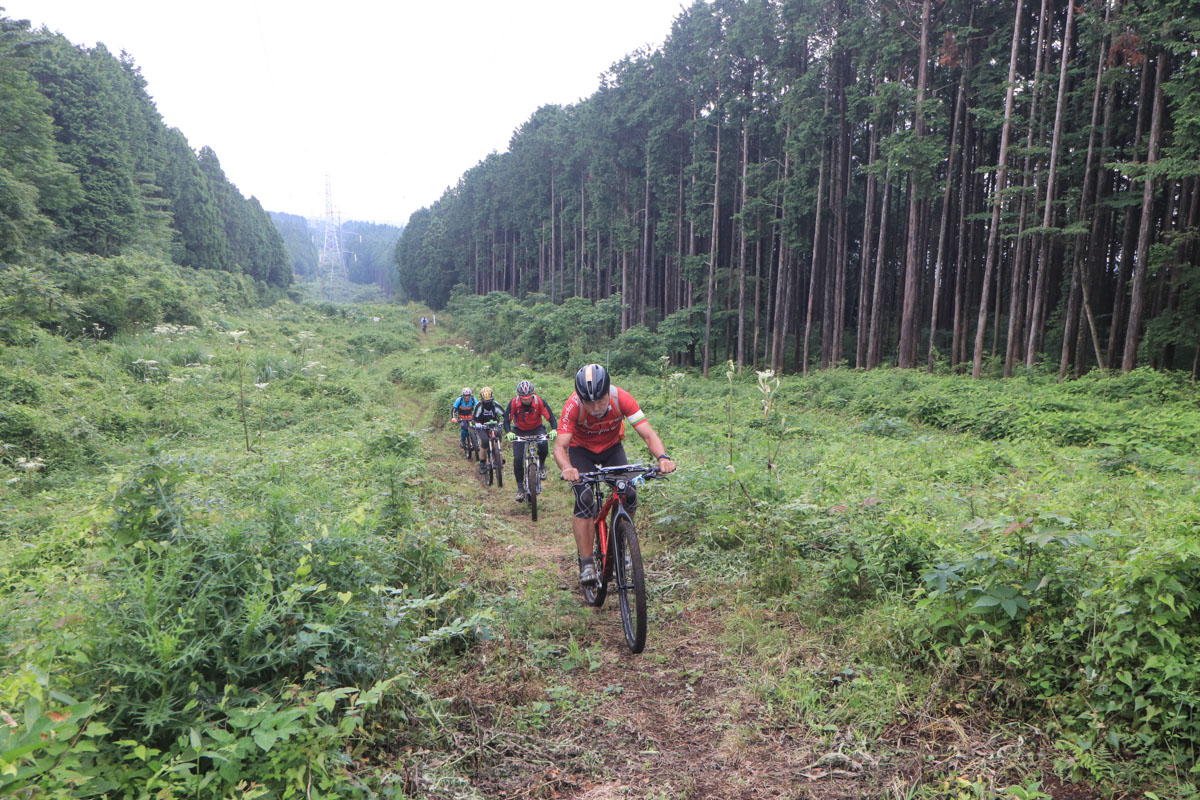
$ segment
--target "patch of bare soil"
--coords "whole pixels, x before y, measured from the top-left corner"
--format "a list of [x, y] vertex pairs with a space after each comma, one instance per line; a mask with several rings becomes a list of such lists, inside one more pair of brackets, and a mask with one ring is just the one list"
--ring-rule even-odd
[[[724, 647], [725, 606], [685, 602], [680, 613], [653, 615], [645, 653], [635, 656], [626, 649], [615, 596], [600, 609], [589, 609], [587, 648], [599, 643], [600, 668], [548, 672], [507, 660], [505, 643], [491, 642], [471, 650], [461, 670], [437, 688], [439, 697], [454, 697], [452, 708], [458, 716], [452, 760], [469, 775], [474, 789], [487, 798], [558, 798], [574, 800], [629, 798], [763, 800], [770, 798], [903, 798], [907, 788], [950, 773], [1000, 778], [1017, 749], [1025, 765], [1038, 761], [1033, 744], [1039, 735], [940, 708], [907, 711], [866, 750], [849, 729], [834, 734], [780, 721], [743, 680], [763, 668], [752, 653], [740, 654]], [[558, 591], [568, 593], [583, 607], [568, 526], [569, 503], [553, 483], [557, 472], [551, 461], [541, 521], [532, 523], [525, 505], [515, 503], [509, 464], [504, 489], [486, 488], [460, 453], [452, 430], [430, 435], [431, 471], [463, 491], [446, 503], [483, 502], [520, 535], [502, 538], [481, 534], [471, 567], [480, 590], [544, 577], [547, 570], [556, 571]], [[561, 687], [578, 696], [603, 698], [593, 707], [573, 713], [553, 712], [537, 726], [516, 725], [517, 710], [546, 699], [552, 687]], [[1056, 784], [1049, 791], [1056, 800], [1089, 800], [1096, 796], [1079, 787]], [[661, 576], [652, 560], [647, 562], [648, 582]], [[509, 566], [502, 579], [487, 573]]]

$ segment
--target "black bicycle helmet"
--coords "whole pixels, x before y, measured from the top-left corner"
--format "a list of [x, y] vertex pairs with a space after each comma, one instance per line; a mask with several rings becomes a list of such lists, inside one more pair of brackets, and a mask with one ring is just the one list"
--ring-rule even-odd
[[527, 380], [523, 380], [518, 383], [516, 391], [519, 397], [527, 397], [532, 395], [534, 391], [532, 383]]
[[575, 380], [575, 390], [582, 401], [595, 401], [610, 393], [610, 378], [606, 369], [598, 364], [589, 364], [580, 369], [577, 373]]

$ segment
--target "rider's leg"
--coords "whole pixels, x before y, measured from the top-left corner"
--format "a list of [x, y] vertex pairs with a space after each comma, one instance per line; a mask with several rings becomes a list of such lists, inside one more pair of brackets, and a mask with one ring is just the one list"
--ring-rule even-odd
[[[572, 487], [576, 495], [572, 523], [572, 532], [577, 545], [577, 550], [580, 558], [592, 558], [595, 530], [593, 519], [598, 509], [595, 508], [595, 497], [591, 486], [584, 484], [574, 484]], [[569, 447], [568, 452], [569, 463], [582, 473], [592, 471], [598, 466], [597, 455], [581, 447]]]
[[526, 442], [516, 441], [513, 445], [514, 476], [518, 487], [523, 486], [524, 476], [524, 461]]
[[591, 519], [575, 517], [572, 521], [573, 534], [577, 545], [578, 554], [580, 558], [591, 558], [594, 544], [594, 525]]

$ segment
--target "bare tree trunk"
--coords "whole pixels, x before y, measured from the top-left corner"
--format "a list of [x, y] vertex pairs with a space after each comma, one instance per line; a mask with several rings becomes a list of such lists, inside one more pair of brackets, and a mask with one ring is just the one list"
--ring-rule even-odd
[[709, 377], [711, 337], [712, 305], [717, 261], [719, 250], [719, 196], [721, 156], [721, 126], [720, 111], [715, 112], [717, 116], [717, 127], [713, 195], [712, 228], [707, 289], [707, 302], [705, 324], [705, 334], [702, 372], [705, 379]]
[[982, 285], [973, 361], [972, 376], [977, 379], [981, 377], [982, 369], [983, 346], [986, 328], [992, 270], [996, 254], [1000, 223], [1000, 214], [1003, 201], [1003, 191], [1006, 184], [1008, 147], [1011, 129], [1018, 49], [1020, 38], [1020, 20], [1024, 0], [1017, 0], [1008, 74], [1004, 118], [1002, 127], [1001, 142], [992, 201], [992, 212]]
[[[1131, 295], [1129, 317], [1126, 333], [1122, 372], [1128, 372], [1135, 368], [1138, 346], [1140, 341], [1145, 289], [1148, 271], [1147, 261], [1151, 235], [1151, 219], [1153, 210], [1154, 188], [1153, 170], [1149, 170], [1144, 180], [1142, 214], [1134, 265], [1134, 281]], [[1168, 52], [1159, 51], [1155, 81], [1153, 107], [1151, 113], [1151, 125], [1146, 164], [1151, 165], [1157, 162], [1162, 123], [1163, 85], [1166, 79], [1169, 60]]]
[[744, 118], [743, 123], [742, 148], [741, 190], [741, 215], [738, 266], [739, 273], [738, 286], [738, 305], [736, 359], [739, 372], [744, 365], [745, 359], [745, 307], [746, 285], [746, 225], [745, 212], [747, 197], [748, 154], [748, 123]]
[[866, 356], [869, 313], [868, 299], [869, 273], [872, 261], [870, 243], [873, 233], [872, 229], [877, 179], [871, 169], [877, 159], [878, 147], [878, 138], [876, 125], [871, 125], [867, 177], [865, 193], [866, 199], [863, 233], [861, 239], [860, 271], [856, 334], [856, 368], [866, 368]]
[[[785, 310], [787, 302], [786, 253], [786, 208], [780, 199], [781, 217], [778, 229], [778, 264], [776, 272], [775, 302], [771, 351], [771, 364], [774, 371], [781, 373], [783, 368], [786, 333]], [[783, 176], [784, 185], [790, 176], [790, 153], [785, 143], [790, 139], [790, 124], [786, 129], [785, 136]]]
[[1067, 13], [1060, 66], [1060, 73], [1043, 211], [1040, 239], [1040, 255], [1038, 264], [1037, 283], [1033, 301], [1033, 308], [1029, 322], [1030, 326], [1025, 361], [1027, 368], [1032, 368], [1043, 336], [1045, 314], [1047, 310], [1046, 283], [1050, 268], [1049, 257], [1050, 237], [1048, 231], [1054, 223], [1054, 207], [1053, 203], [1056, 186], [1058, 152], [1062, 134], [1067, 78], [1067, 70], [1073, 30], [1075, 2], [1068, 2]]
[[[902, 310], [898, 359], [898, 367], [911, 368], [915, 366], [920, 337], [919, 324], [919, 300], [920, 282], [917, 244], [919, 237], [919, 218], [920, 214], [917, 181], [910, 174], [909, 187], [908, 229], [906, 247], [904, 293]], [[929, 24], [931, 0], [923, 0], [920, 50], [914, 131], [914, 148], [919, 148], [924, 129], [922, 109], [927, 81]]]
[[[757, 370], [759, 363], [759, 352], [758, 348], [760, 332], [761, 313], [762, 263], [762, 236], [758, 234], [755, 238], [754, 271], [754, 310], [752, 340], [750, 358], [753, 369]], [[756, 225], [756, 230], [760, 226]]]
[[[935, 369], [935, 343], [937, 328], [939, 302], [949, 217], [951, 206], [957, 143], [960, 117], [965, 114], [965, 80], [968, 66], [965, 62], [961, 67], [959, 83], [956, 92], [955, 112], [952, 124], [946, 178], [935, 264], [932, 296], [927, 370], [931, 375]], [[968, 25], [970, 28], [974, 15], [974, 7], [972, 4]]]
[[[802, 374], [807, 375], [809, 362], [809, 351], [810, 337], [817, 277], [821, 262], [821, 250], [823, 215], [823, 203], [825, 179], [825, 152], [822, 148], [819, 175], [813, 241], [812, 256], [803, 345], [803, 361], [801, 365]], [[828, 108], [828, 96], [825, 103]]]
[[[1129, 205], [1124, 216], [1122, 241], [1118, 261], [1116, 290], [1114, 297], [1107, 357], [1107, 364], [1110, 369], [1116, 369], [1118, 340], [1124, 338], [1119, 335], [1124, 324], [1125, 306], [1133, 260], [1133, 252], [1136, 246], [1134, 222], [1135, 214], [1141, 210]], [[1141, 69], [1138, 96], [1138, 112], [1136, 116], [1134, 143], [1129, 159], [1136, 162], [1138, 153], [1141, 147], [1146, 117], [1146, 109], [1153, 104], [1146, 101], [1150, 88], [1149, 66], [1151, 61], [1144, 58]]]
[[891, 192], [890, 187], [892, 168], [889, 163], [883, 184], [878, 239], [873, 280], [869, 334], [869, 340], [866, 363], [867, 369], [873, 369], [880, 364], [882, 336], [882, 293], [883, 271], [889, 201]]
[[952, 338], [950, 364], [953, 371], [965, 358], [965, 343], [966, 311], [965, 269], [966, 247], [973, 224], [967, 220], [967, 209], [973, 207], [974, 194], [971, 168], [972, 162], [972, 155], [978, 149], [969, 147], [972, 133], [969, 114], [963, 118], [963, 138], [964, 146], [960, 181], [961, 191], [958, 212], [955, 266]]
[[[1069, 299], [1060, 359], [1059, 378], [1060, 382], [1065, 378], [1071, 357], [1071, 333], [1077, 323], [1078, 308], [1075, 286], [1079, 287], [1078, 294], [1086, 310], [1086, 315], [1096, 352], [1097, 364], [1103, 363], [1098, 336], [1088, 300], [1086, 275], [1081, 278], [1081, 265], [1083, 244], [1081, 235], [1076, 235], [1073, 250], [1072, 287]], [[1078, 216], [1079, 221], [1085, 219], [1091, 204], [1092, 173], [1094, 164], [1096, 131], [1099, 112], [1102, 80], [1108, 47], [1102, 45], [1097, 63], [1083, 185]], [[1111, 16], [1112, 6], [1107, 4], [1105, 16], [1106, 28]], [[1098, 225], [1093, 213], [1092, 224], [1093, 231]]]
[[[829, 366], [836, 367], [842, 362], [844, 325], [845, 321], [848, 238], [848, 220], [847, 199], [851, 157], [850, 136], [846, 121], [846, 106], [845, 91], [843, 87], [839, 95], [839, 105], [841, 109], [841, 124], [839, 135], [842, 156], [837, 163], [836, 181], [835, 232], [835, 268], [833, 302], [834, 306], [832, 326], [833, 334]], [[845, 83], [843, 79], [840, 83], [844, 88]]]
[[646, 312], [650, 294], [649, 287], [651, 281], [653, 248], [651, 235], [650, 214], [650, 169], [649, 150], [647, 147], [646, 172], [644, 187], [643, 220], [643, 243], [638, 322], [644, 325], [646, 321]]
[[621, 331], [623, 332], [629, 328], [629, 318], [628, 269], [627, 249], [622, 248], [621, 253], [621, 293], [622, 297], [621, 310]]

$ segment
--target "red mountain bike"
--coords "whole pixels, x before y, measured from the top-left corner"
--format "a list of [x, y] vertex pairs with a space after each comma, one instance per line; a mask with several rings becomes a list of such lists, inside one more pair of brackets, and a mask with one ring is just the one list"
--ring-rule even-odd
[[[583, 585], [584, 600], [597, 607], [603, 606], [611, 583], [615, 580], [626, 643], [634, 654], [642, 652], [646, 643], [647, 619], [645, 580], [639, 541], [633, 520], [625, 506], [627, 490], [642, 483], [647, 479], [665, 479], [656, 466], [633, 464], [601, 468], [595, 471], [581, 474], [579, 482], [591, 485], [599, 511], [592, 521], [595, 527], [593, 554], [598, 576], [596, 585]], [[611, 493], [605, 502], [602, 484], [611, 486]]]

